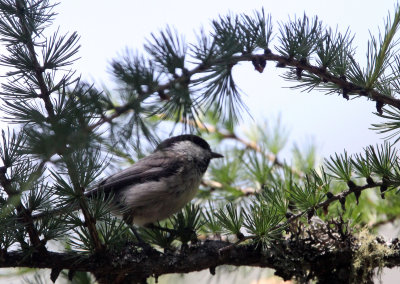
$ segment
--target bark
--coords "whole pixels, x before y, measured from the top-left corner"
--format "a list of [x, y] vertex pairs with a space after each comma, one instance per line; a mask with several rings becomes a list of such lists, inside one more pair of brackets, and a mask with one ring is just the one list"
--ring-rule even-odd
[[149, 247], [141, 248], [128, 242], [121, 250], [92, 255], [74, 252], [67, 252], [63, 253], [51, 252], [29, 255], [20, 251], [4, 253], [0, 254], [0, 267], [22, 267], [49, 268], [56, 272], [69, 268], [71, 276], [73, 271], [87, 271], [93, 273], [100, 283], [141, 283], [151, 276], [158, 276], [171, 273], [185, 273], [207, 269], [214, 273], [217, 266], [225, 265], [263, 267], [275, 269], [275, 274], [286, 280], [295, 278], [304, 283], [314, 278], [320, 283], [349, 283], [357, 277], [363, 277], [363, 281], [370, 281], [373, 269], [381, 265], [391, 267], [400, 265], [399, 240], [394, 240], [390, 243], [381, 243], [394, 253], [384, 257], [381, 261], [371, 264], [367, 271], [353, 271], [352, 264], [354, 254], [359, 246], [353, 236], [343, 240], [338, 240], [342, 247], [337, 248], [335, 243], [323, 241], [319, 242], [310, 238], [295, 238], [273, 242], [268, 248], [255, 244], [249, 244], [234, 246], [227, 250], [220, 250], [232, 244], [224, 241], [209, 240], [174, 251], [166, 251], [162, 252]]

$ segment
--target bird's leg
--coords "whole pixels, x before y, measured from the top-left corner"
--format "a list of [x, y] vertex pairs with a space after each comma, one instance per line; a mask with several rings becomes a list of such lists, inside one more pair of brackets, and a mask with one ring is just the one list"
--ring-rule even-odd
[[[178, 230], [159, 226], [152, 223], [150, 224], [145, 225], [145, 227], [151, 229], [155, 229], [167, 232], [171, 234], [179, 235]], [[184, 229], [185, 234], [190, 234], [191, 236], [191, 242], [193, 243], [197, 242], [197, 237], [196, 233], [193, 229], [187, 228]]]
[[139, 244], [144, 244], [145, 242], [141, 237], [139, 233], [137, 231], [133, 224], [130, 224], [129, 226], [132, 232], [137, 240]]
[[146, 247], [150, 247], [148, 246], [150, 245], [145, 242], [137, 231], [133, 224], [133, 221], [132, 214], [125, 214], [123, 218], [124, 220], [131, 230], [138, 242], [138, 245], [144, 248]]
[[151, 229], [155, 229], [167, 232], [172, 234], [173, 233], [177, 234], [177, 230], [164, 227], [158, 226], [152, 223], [145, 225], [145, 227]]

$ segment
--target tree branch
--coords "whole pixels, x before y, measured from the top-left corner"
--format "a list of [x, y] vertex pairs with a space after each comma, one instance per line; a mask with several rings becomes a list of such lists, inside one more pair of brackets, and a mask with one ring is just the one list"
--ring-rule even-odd
[[30, 58], [32, 61], [33, 67], [40, 91], [41, 92], [40, 97], [44, 102], [46, 110], [50, 118], [54, 118], [54, 108], [50, 100], [50, 93], [45, 82], [43, 74], [44, 70], [37, 59], [36, 54], [34, 47], [35, 46], [30, 32], [27, 26], [26, 18], [26, 7], [23, 6], [23, 1], [19, 0], [15, 0], [17, 15], [19, 19], [22, 30], [25, 40], [25, 44], [29, 52]]
[[[308, 62], [300, 61], [295, 59], [289, 58], [272, 53], [266, 54], [249, 54], [238, 56], [232, 56], [229, 60], [230, 64], [234, 65], [240, 62], [247, 61], [254, 61], [258, 62], [263, 60], [277, 62], [279, 65], [299, 68], [299, 70], [304, 70], [321, 78], [324, 83], [333, 83], [338, 86], [338, 89], [346, 90], [346, 95], [351, 93], [371, 99], [380, 104], [386, 104], [400, 109], [400, 100], [390, 96], [388, 96], [374, 89], [367, 89], [347, 81], [345, 77], [337, 77], [330, 73], [324, 68], [309, 64]], [[151, 90], [142, 94], [145, 95], [151, 95], [151, 94], [163, 92], [177, 84], [190, 81], [190, 79], [193, 75], [202, 73], [214, 66], [220, 64], [226, 64], [227, 58], [215, 60], [207, 64], [201, 63], [191, 70], [182, 76], [178, 76], [174, 79]], [[131, 110], [129, 103], [115, 108], [116, 112], [108, 117], [104, 117], [90, 126], [90, 129], [95, 129], [106, 122], [110, 122], [121, 115]]]
[[[42, 253], [46, 252], [46, 248], [40, 239], [39, 235], [33, 223], [32, 213], [24, 207], [20, 199], [15, 206], [18, 214], [18, 221], [25, 226], [29, 236], [29, 238], [33, 246], [37, 249]], [[14, 191], [11, 187], [11, 181], [7, 178], [6, 173], [6, 167], [0, 167], [0, 184], [9, 197], [11, 197], [19, 193]]]
[[[326, 200], [317, 204], [312, 208], [307, 209], [309, 210], [302, 211], [296, 214], [287, 214], [287, 218], [286, 222], [278, 224], [270, 229], [270, 231], [286, 228], [295, 221], [305, 215], [308, 215], [309, 220], [314, 215], [316, 210], [322, 208], [328, 210], [329, 205], [335, 201], [339, 200], [342, 204], [343, 209], [345, 210], [345, 205], [346, 197], [351, 194], [356, 192], [360, 193], [364, 190], [371, 188], [380, 187], [382, 184], [382, 182], [374, 183], [367, 184], [363, 186], [355, 186], [330, 197]], [[245, 236], [245, 238], [240, 239], [235, 243], [231, 244], [228, 246], [222, 249], [222, 251], [226, 251], [231, 249], [239, 244], [244, 242], [249, 239], [256, 239], [258, 236]]]
[[[51, 94], [45, 82], [43, 74], [45, 69], [40, 64], [35, 51], [35, 45], [32, 36], [33, 31], [28, 28], [28, 24], [26, 20], [27, 14], [27, 9], [21, 0], [15, 0], [16, 10], [25, 40], [24, 44], [29, 52], [29, 56], [32, 63], [38, 87], [40, 88], [40, 94], [39, 98], [43, 100], [48, 116], [49, 116], [51, 125], [54, 126], [57, 122], [53, 120], [55, 116], [54, 107], [50, 99]], [[94, 218], [90, 214], [88, 210], [88, 204], [84, 198], [80, 198], [79, 203], [81, 208], [92, 239], [95, 245], [96, 250], [101, 251], [103, 247], [97, 232]], [[78, 184], [74, 184], [74, 188], [82, 197], [84, 190]], [[66, 160], [66, 163], [69, 174], [72, 174], [74, 165]], [[57, 133], [57, 127], [53, 127], [53, 130]], [[29, 220], [32, 222], [32, 215]], [[63, 147], [67, 148], [66, 143]]]
[[[357, 242], [348, 239], [339, 250], [329, 250], [318, 248], [310, 239], [290, 239], [275, 242], [267, 249], [263, 250], [260, 246], [252, 245], [237, 246], [220, 254], [221, 248], [231, 244], [223, 241], [209, 240], [190, 247], [184, 250], [168, 251], [164, 253], [154, 250], [144, 252], [129, 244], [118, 252], [109, 252], [103, 256], [95, 255], [89, 256], [84, 254], [73, 252], [64, 253], [48, 252], [45, 257], [39, 259], [27, 258], [25, 254], [20, 252], [9, 252], [0, 259], [0, 268], [10, 267], [61, 268], [76, 271], [89, 271], [104, 281], [112, 281], [122, 271], [136, 283], [150, 276], [158, 276], [171, 273], [185, 273], [207, 269], [213, 270], [218, 266], [225, 265], [263, 267], [275, 269], [277, 274], [287, 280], [296, 277], [303, 278], [307, 277], [311, 278], [316, 277], [320, 280], [332, 278], [343, 281], [349, 277], [352, 266], [352, 255], [357, 246]], [[384, 260], [386, 268], [400, 265], [399, 242], [395, 240], [382, 245], [393, 250], [392, 254], [385, 256]], [[305, 271], [309, 271], [308, 276], [304, 275]]]

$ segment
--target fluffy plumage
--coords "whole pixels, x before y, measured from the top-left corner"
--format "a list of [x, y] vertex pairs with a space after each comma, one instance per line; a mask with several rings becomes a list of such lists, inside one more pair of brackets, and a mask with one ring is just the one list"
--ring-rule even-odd
[[86, 194], [89, 197], [97, 195], [100, 191], [105, 193], [105, 195], [113, 194], [113, 214], [122, 216], [129, 223], [134, 223], [138, 225], [146, 225], [166, 218], [178, 211], [194, 197], [200, 184], [202, 177], [206, 170], [211, 159], [223, 157], [222, 155], [212, 152], [208, 143], [203, 139], [194, 135], [180, 135], [166, 140], [159, 144], [155, 151], [151, 154], [138, 161], [132, 166], [103, 180], [97, 187]]

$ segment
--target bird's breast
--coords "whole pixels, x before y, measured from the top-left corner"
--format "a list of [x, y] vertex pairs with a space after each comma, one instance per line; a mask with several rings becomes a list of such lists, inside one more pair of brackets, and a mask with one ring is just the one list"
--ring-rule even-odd
[[193, 199], [196, 194], [201, 181], [202, 175], [193, 174], [191, 175], [176, 175], [172, 177], [161, 178], [159, 181], [155, 181], [134, 185], [121, 192], [121, 196], [117, 199], [123, 200], [122, 203], [127, 210], [132, 214], [133, 223], [140, 225], [144, 225], [168, 218], [175, 213], [179, 211], [188, 203]]

